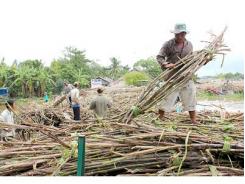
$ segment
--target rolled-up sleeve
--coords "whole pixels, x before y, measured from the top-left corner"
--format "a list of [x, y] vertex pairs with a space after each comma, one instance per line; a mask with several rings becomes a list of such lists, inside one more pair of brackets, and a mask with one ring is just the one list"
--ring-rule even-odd
[[157, 62], [161, 65], [162, 65], [165, 60], [166, 62], [166, 59], [168, 55], [168, 42], [165, 42], [159, 52], [157, 56], [156, 57]]

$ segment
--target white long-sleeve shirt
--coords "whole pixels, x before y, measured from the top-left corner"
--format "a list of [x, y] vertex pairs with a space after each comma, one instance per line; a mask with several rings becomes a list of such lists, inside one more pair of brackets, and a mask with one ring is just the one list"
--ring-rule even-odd
[[79, 104], [79, 92], [80, 94], [79, 89], [75, 88], [71, 90], [70, 94], [72, 102], [72, 105]]
[[[8, 124], [14, 124], [13, 112], [12, 112], [7, 109], [6, 109], [1, 113], [0, 117], [0, 121], [1, 121]], [[1, 130], [1, 135], [2, 137], [15, 136], [15, 129], [13, 129], [9, 132], [4, 130]]]

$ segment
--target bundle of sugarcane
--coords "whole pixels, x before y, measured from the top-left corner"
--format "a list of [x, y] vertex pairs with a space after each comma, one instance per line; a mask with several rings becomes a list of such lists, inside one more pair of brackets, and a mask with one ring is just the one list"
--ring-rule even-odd
[[[80, 124], [68, 124], [59, 128], [44, 126], [37, 124], [15, 125], [16, 127], [33, 129], [42, 131], [42, 134], [38, 134], [30, 140], [26, 142], [15, 140], [7, 142], [1, 142], [0, 146], [1, 150], [0, 159], [0, 175], [76, 175], [77, 153], [75, 141], [76, 135], [81, 133], [86, 135], [86, 175], [191, 175], [243, 175], [243, 160], [244, 156], [243, 135], [243, 113], [231, 113], [221, 117], [219, 113], [211, 112], [198, 113], [198, 118], [203, 124], [194, 127], [187, 123], [188, 115], [175, 113], [175, 119], [162, 122], [155, 119], [153, 113], [139, 115], [130, 125], [122, 123], [119, 123], [115, 120], [103, 120], [99, 122], [94, 122], [87, 120]], [[0, 128], [5, 128], [12, 125], [0, 124]]]
[[[224, 51], [229, 51], [226, 45], [223, 44], [223, 37], [226, 27], [223, 32], [218, 36], [214, 36], [214, 39], [203, 49], [199, 51], [196, 51], [179, 60], [174, 68], [169, 68], [167, 69], [150, 83], [148, 85], [144, 91], [143, 91], [138, 100], [135, 104], [128, 112], [124, 113], [120, 120], [127, 123], [135, 116], [146, 111], [172, 93], [177, 89], [179, 89], [185, 85], [188, 81], [192, 79], [194, 73], [204, 65], [210, 61], [218, 54], [222, 54], [224, 60]], [[223, 59], [222, 62], [223, 65]]]
[[[41, 106], [28, 106], [24, 108], [23, 107], [21, 112], [16, 113], [16, 121], [18, 124], [22, 124], [22, 120], [26, 121], [27, 120], [30, 122], [42, 124], [47, 125], [51, 125], [57, 127], [58, 127], [65, 122], [72, 122], [73, 117], [73, 113], [71, 108], [69, 106], [59, 107], [54, 107], [45, 105]], [[81, 109], [81, 113], [80, 116], [82, 120], [89, 119], [93, 117], [93, 115], [92, 111], [89, 111], [88, 108], [86, 109]]]
[[30, 119], [34, 122], [39, 123], [41, 123], [45, 125], [50, 125], [59, 126], [59, 124], [63, 122], [64, 118], [65, 119], [63, 110], [60, 108], [54, 108], [47, 107], [43, 108], [35, 109], [30, 109], [18, 115], [22, 118], [25, 119]]
[[54, 107], [55, 107], [62, 103], [67, 97], [67, 95], [63, 95], [61, 96], [55, 101], [54, 102], [52, 105]]

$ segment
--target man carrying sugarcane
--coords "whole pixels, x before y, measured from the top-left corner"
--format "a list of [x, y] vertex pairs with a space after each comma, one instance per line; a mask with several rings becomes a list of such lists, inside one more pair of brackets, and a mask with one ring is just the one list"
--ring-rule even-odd
[[[174, 30], [170, 32], [174, 33], [175, 37], [172, 39], [164, 43], [159, 53], [156, 58], [158, 62], [163, 70], [169, 68], [174, 68], [178, 60], [182, 58], [191, 53], [192, 53], [193, 49], [192, 43], [185, 38], [188, 32], [185, 24], [176, 24]], [[185, 111], [189, 111], [190, 119], [191, 119], [191, 123], [196, 124], [197, 124], [196, 119], [196, 111], [195, 113], [196, 105], [196, 88], [192, 79], [185, 84], [183, 88], [177, 90], [164, 99], [162, 101], [159, 105], [159, 118], [163, 120], [164, 118], [165, 112], [170, 112], [175, 104], [177, 98], [180, 97], [180, 98], [182, 102], [184, 112]]]

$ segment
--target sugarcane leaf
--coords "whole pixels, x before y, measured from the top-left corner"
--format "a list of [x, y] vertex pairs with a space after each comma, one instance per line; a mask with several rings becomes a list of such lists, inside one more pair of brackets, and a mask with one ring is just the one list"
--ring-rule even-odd
[[188, 143], [189, 137], [191, 133], [191, 132], [190, 130], [187, 134], [185, 141], [185, 150], [184, 155], [179, 166], [178, 171], [178, 175], [179, 175], [181, 168], [185, 159], [186, 159], [188, 150]]
[[180, 159], [179, 154], [175, 153], [172, 158], [172, 166], [180, 166], [181, 162], [181, 157]]
[[212, 176], [218, 176], [219, 174], [219, 173], [216, 167], [212, 165], [209, 165], [210, 173], [211, 171]]
[[224, 139], [224, 143], [223, 147], [222, 152], [227, 153], [229, 152], [231, 148], [231, 144], [232, 138], [227, 136], [225, 136]]
[[141, 115], [141, 111], [140, 108], [136, 106], [132, 106], [131, 111], [132, 109], [133, 115], [133, 117], [137, 117], [140, 113]]
[[227, 124], [223, 126], [223, 131], [225, 131], [225, 132], [234, 130], [235, 128], [233, 124]]
[[172, 131], [176, 131], [177, 129], [177, 125], [173, 123], [171, 124], [170, 125], [167, 129], [167, 130]]
[[228, 136], [224, 136], [224, 141], [228, 141], [231, 142], [232, 140], [232, 138]]
[[162, 139], [164, 134], [164, 129], [161, 134], [159, 139], [158, 144], [160, 143]]
[[222, 152], [226, 153], [230, 151], [230, 142], [226, 141], [225, 140], [223, 147]]

